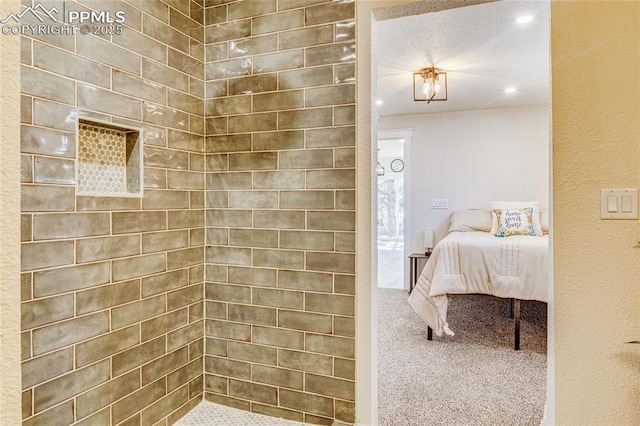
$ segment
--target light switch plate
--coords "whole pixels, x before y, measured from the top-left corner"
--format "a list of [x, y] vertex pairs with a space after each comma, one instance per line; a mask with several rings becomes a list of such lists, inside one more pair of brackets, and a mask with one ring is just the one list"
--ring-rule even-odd
[[448, 199], [431, 199], [431, 209], [448, 209]]
[[600, 189], [601, 213], [601, 219], [638, 219], [638, 192], [637, 188], [612, 188], [608, 189]]

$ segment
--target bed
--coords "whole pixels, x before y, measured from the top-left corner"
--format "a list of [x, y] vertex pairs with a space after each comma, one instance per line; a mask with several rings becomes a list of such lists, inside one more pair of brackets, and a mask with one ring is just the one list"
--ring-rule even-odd
[[[448, 294], [486, 294], [504, 298], [512, 299], [512, 314], [515, 318], [514, 348], [519, 350], [519, 312], [520, 300], [533, 300], [547, 302], [548, 284], [548, 236], [538, 229], [539, 236], [532, 230], [525, 235], [511, 234], [505, 237], [496, 236], [496, 229], [487, 230], [488, 226], [484, 223], [480, 226], [459, 226], [454, 223], [455, 217], [454, 213], [449, 234], [436, 245], [409, 296], [409, 303], [420, 317], [429, 327], [429, 339], [432, 331], [438, 336], [454, 334], [447, 322]], [[479, 210], [477, 214], [486, 214]]]

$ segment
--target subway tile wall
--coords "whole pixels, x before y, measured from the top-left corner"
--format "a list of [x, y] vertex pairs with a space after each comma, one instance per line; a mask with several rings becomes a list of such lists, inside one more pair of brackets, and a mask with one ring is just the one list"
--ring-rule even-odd
[[[255, 412], [319, 424], [354, 423], [355, 189], [355, 76], [354, 3], [350, 1], [304, 0], [253, 0], [228, 2], [213, 0], [133, 0], [105, 2], [83, 1], [47, 1], [45, 5], [77, 10], [125, 10], [124, 35], [22, 36], [22, 286], [23, 416], [25, 425], [110, 424], [172, 424], [202, 398]], [[144, 128], [144, 198], [75, 196], [75, 119], [77, 115]]]
[[205, 30], [206, 226], [205, 338], [204, 391], [207, 400], [254, 412], [319, 424], [349, 424], [354, 422], [355, 378], [355, 126], [355, 2], [320, 0], [209, 1], [205, 2]]
[[[23, 416], [25, 425], [48, 425], [171, 424], [202, 400], [204, 351], [205, 160], [204, 0], [106, 1], [23, 1], [24, 6], [39, 4], [63, 10], [125, 11], [122, 35], [56, 35], [22, 36], [22, 142], [22, 342]], [[75, 149], [76, 120], [78, 116], [144, 128], [144, 198], [76, 196]], [[25, 14], [23, 23], [37, 18]]]

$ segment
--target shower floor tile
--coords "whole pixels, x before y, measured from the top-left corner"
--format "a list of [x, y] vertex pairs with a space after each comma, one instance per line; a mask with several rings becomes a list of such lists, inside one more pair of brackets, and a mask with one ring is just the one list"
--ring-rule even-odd
[[303, 425], [303, 423], [252, 413], [205, 401], [203, 401], [175, 424], [175, 426], [290, 426]]

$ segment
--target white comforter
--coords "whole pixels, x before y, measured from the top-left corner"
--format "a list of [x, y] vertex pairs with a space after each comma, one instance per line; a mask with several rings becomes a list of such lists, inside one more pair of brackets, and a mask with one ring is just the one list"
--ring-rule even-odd
[[420, 317], [428, 324], [439, 337], [443, 334], [454, 335], [446, 322], [447, 314], [447, 294], [488, 294], [500, 297], [530, 300], [547, 301], [548, 277], [548, 237], [514, 236], [500, 238], [486, 232], [453, 232], [438, 243], [419, 277], [415, 287], [408, 299], [409, 303]]

